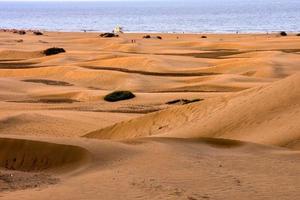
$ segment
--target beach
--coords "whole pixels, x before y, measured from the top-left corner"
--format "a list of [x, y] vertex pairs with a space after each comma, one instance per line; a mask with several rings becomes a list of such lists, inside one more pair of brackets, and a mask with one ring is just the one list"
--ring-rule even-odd
[[[177, 34], [155, 33], [127, 33], [109, 38], [100, 37], [100, 32], [43, 32], [39, 34], [27, 30], [25, 35], [15, 31], [0, 31], [0, 199], [10, 200], [95, 199], [183, 199], [190, 200], [209, 199], [298, 200], [300, 195], [300, 39], [294, 32], [282, 37], [279, 33], [265, 34]], [[130, 99], [113, 102], [105, 101], [105, 95], [117, 91], [130, 91], [133, 95]], [[65, 51], [52, 55], [46, 55], [45, 50], [53, 47], [61, 48]]]

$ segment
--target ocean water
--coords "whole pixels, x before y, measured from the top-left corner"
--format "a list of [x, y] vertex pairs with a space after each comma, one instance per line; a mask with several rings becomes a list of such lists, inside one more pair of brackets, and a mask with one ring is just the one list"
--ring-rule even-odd
[[117, 25], [123, 26], [126, 32], [215, 32], [221, 33], [232, 32], [260, 32], [287, 31], [296, 32], [300, 31], [300, 0], [188, 0], [124, 1], [115, 2], [117, 1], [98, 2], [12, 2], [0, 2], [0, 28], [36, 29], [56, 31], [80, 31], [84, 30], [93, 31], [110, 31]]

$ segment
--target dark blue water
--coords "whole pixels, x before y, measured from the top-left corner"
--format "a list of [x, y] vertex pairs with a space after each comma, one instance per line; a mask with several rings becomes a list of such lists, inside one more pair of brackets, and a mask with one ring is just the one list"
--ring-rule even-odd
[[143, 2], [128, 2], [124, 1], [116, 2], [66, 2], [62, 3], [54, 2], [0, 2], [0, 28], [39, 29], [45, 30], [68, 31], [80, 31], [84, 29], [94, 31], [111, 31], [116, 25], [120, 25], [124, 27], [126, 31], [133, 32], [234, 32], [238, 31], [243, 32], [269, 32], [282, 30], [295, 32], [300, 31], [300, 0], [197, 0], [149, 1]]

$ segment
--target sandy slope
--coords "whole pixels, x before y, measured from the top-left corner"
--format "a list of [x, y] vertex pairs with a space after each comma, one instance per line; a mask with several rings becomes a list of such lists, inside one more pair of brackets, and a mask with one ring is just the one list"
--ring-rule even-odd
[[[221, 200], [228, 199], [271, 199], [299, 199], [300, 171], [299, 149], [300, 93], [299, 89], [300, 37], [293, 36], [281, 37], [275, 35], [209, 35], [205, 40], [201, 35], [159, 34], [164, 39], [142, 39], [143, 34], [125, 34], [117, 38], [100, 38], [97, 33], [61, 33], [47, 32], [42, 36], [36, 36], [31, 33], [24, 35], [0, 32], [0, 199], [10, 200], [25, 199], [31, 200], [122, 199], [183, 199], [188, 200], [211, 199]], [[102, 97], [113, 90], [131, 90], [137, 96], [133, 99], [114, 103], [105, 102]], [[40, 51], [53, 46], [62, 47], [68, 52], [52, 56], [44, 56]], [[179, 99], [202, 100], [188, 105], [170, 105], [165, 103]]]
[[215, 98], [201, 102], [162, 111], [151, 114], [125, 122], [120, 123], [85, 135], [88, 137], [106, 139], [120, 139], [142, 137], [150, 136], [154, 135], [170, 137], [182, 137], [186, 138], [197, 137], [217, 137], [242, 140], [265, 144], [279, 145], [283, 146], [299, 141], [300, 135], [300, 87], [300, 73], [285, 79], [266, 86], [258, 87], [230, 95]]
[[60, 180], [56, 185], [42, 185], [40, 189], [28, 189], [24, 191], [16, 191], [2, 194], [2, 199], [89, 199], [93, 200], [100, 199], [234, 199], [296, 199], [299, 195], [299, 153], [287, 151], [287, 150], [234, 141], [211, 139], [158, 139], [141, 139], [122, 142], [104, 142], [95, 140], [71, 139], [66, 140], [56, 139], [51, 141], [71, 144], [85, 148], [89, 151], [93, 159], [87, 164], [78, 166], [77, 170], [66, 173], [54, 172], [53, 176]]

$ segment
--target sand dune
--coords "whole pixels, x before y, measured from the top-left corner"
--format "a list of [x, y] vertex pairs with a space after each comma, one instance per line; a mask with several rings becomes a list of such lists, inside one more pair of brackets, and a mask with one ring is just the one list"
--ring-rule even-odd
[[10, 170], [29, 171], [51, 170], [51, 169], [63, 167], [73, 167], [79, 164], [88, 160], [89, 156], [88, 151], [78, 147], [73, 146], [61, 145], [35, 141], [30, 141], [15, 139], [4, 138], [0, 138], [1, 147], [0, 156], [0, 167], [5, 168]]
[[120, 139], [142, 137], [156, 135], [170, 137], [184, 137], [186, 138], [204, 136], [202, 137], [218, 137], [243, 140], [265, 144], [279, 145], [283, 146], [298, 140], [300, 136], [298, 132], [300, 116], [299, 113], [300, 91], [298, 85], [300, 85], [300, 75], [299, 73], [291, 77], [266, 86], [250, 89], [242, 92], [181, 107], [171, 109], [151, 114], [126, 122], [122, 122], [113, 126], [97, 131], [90, 133], [86, 136], [91, 138], [112, 139]]
[[[162, 36], [162, 40], [153, 39], [143, 39], [144, 33], [121, 34], [119, 38], [101, 38], [98, 33], [45, 32], [41, 37], [33, 34], [20, 35], [7, 32], [0, 32], [0, 199], [9, 200], [71, 199], [108, 200], [125, 199], [177, 199], [190, 200], [211, 199], [298, 200], [300, 188], [299, 172], [300, 128], [300, 91], [299, 56], [300, 36], [279, 37], [275, 34], [208, 34], [206, 39], [197, 34], [152, 34]], [[135, 94], [133, 99], [111, 103], [104, 100], [105, 95], [117, 90], [129, 90]], [[41, 52], [51, 47], [65, 48], [65, 53], [45, 57]]]
[[66, 198], [75, 199], [136, 199], [220, 199], [224, 198], [229, 199], [235, 198], [242, 199], [273, 199], [274, 195], [282, 199], [297, 199], [299, 192], [297, 173], [299, 173], [299, 153], [287, 151], [279, 148], [274, 148], [236, 141], [216, 139], [166, 139], [159, 138], [151, 139], [128, 140], [121, 143], [117, 142], [90, 140], [55, 140], [63, 144], [65, 143], [79, 146], [88, 150], [93, 158], [89, 163], [88, 167], [82, 168], [75, 173], [69, 172], [68, 175], [59, 174], [55, 176], [62, 181], [50, 186], [41, 186], [43, 190], [20, 190], [5, 194], [5, 199], [52, 199], [48, 194], [53, 194], [55, 199], [62, 199]]

